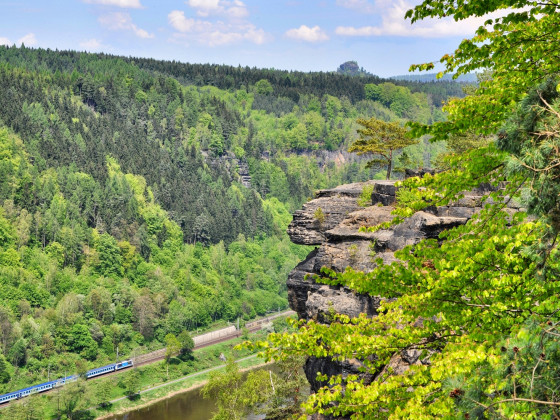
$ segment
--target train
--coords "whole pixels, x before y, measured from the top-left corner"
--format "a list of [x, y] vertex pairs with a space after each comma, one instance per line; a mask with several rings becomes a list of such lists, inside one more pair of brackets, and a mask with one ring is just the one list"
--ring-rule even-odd
[[[75, 381], [80, 377], [77, 375], [73, 375], [40, 384], [6, 394], [0, 395], [0, 404], [6, 403], [10, 401], [22, 398], [34, 393], [38, 393], [62, 386], [69, 382]], [[211, 344], [224, 337], [239, 336], [240, 332], [233, 326], [228, 327], [220, 330], [207, 333], [193, 338], [196, 348]], [[85, 375], [86, 379], [106, 374], [113, 371], [129, 368], [133, 366], [133, 360], [126, 360], [124, 361], [90, 370]], [[296, 312], [291, 311], [284, 311], [284, 312], [273, 315], [266, 318], [251, 322], [244, 325], [250, 330], [254, 330], [280, 316], [290, 315]], [[164, 356], [165, 348], [140, 357], [135, 359], [140, 365], [150, 358], [142, 360], [142, 357], [151, 356], [157, 353], [160, 358]]]
[[[76, 381], [79, 377], [79, 375], [72, 375], [43, 383], [19, 390], [11, 392], [6, 394], [0, 395], [0, 404], [6, 403], [12, 400], [17, 400], [35, 393], [39, 393], [62, 386], [69, 382]], [[133, 360], [126, 360], [90, 370], [86, 372], [85, 377], [88, 379], [109, 373], [115, 371], [125, 369], [133, 366]]]

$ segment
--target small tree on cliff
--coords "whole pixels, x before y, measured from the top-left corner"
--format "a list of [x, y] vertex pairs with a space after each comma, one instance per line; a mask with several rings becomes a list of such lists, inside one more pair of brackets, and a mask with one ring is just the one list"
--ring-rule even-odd
[[405, 128], [400, 126], [398, 122], [384, 122], [373, 117], [369, 120], [361, 119], [356, 120], [363, 128], [356, 130], [360, 136], [349, 148], [349, 152], [356, 152], [360, 155], [365, 154], [371, 154], [375, 157], [368, 162], [367, 168], [379, 163], [387, 165], [386, 179], [390, 179], [392, 169], [393, 153], [409, 145], [416, 144], [418, 140], [407, 137]]

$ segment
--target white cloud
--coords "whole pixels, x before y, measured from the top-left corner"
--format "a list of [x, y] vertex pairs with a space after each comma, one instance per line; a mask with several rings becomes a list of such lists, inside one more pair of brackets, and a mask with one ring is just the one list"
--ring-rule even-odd
[[244, 35], [244, 38], [249, 41], [255, 44], [259, 45], [263, 44], [269, 40], [270, 36], [262, 29], [258, 29], [254, 27], [252, 27], [247, 30]]
[[22, 43], [26, 45], [27, 46], [33, 46], [37, 44], [37, 40], [34, 33], [29, 33], [17, 40], [16, 45], [21, 45]]
[[245, 4], [239, 0], [189, 0], [185, 3], [196, 11], [197, 15], [203, 17], [207, 17], [211, 15], [222, 15], [228, 17], [228, 18], [239, 19], [246, 17], [249, 15]]
[[220, 1], [218, 0], [188, 0], [187, 3], [190, 7], [197, 9], [197, 15], [207, 17], [210, 13], [215, 12], [219, 9], [219, 5]]
[[366, 0], [337, 0], [336, 3], [339, 6], [355, 10], [361, 13], [374, 13], [375, 7]]
[[34, 33], [29, 33], [18, 39], [15, 43], [13, 42], [8, 38], [4, 37], [0, 37], [0, 45], [12, 46], [13, 45], [20, 46], [23, 42], [27, 47], [36, 45], [37, 41], [36, 37]]
[[145, 30], [137, 27], [133, 22], [131, 16], [127, 13], [117, 12], [107, 14], [99, 17], [99, 21], [102, 25], [111, 30], [120, 30], [131, 31], [137, 36], [141, 38], [152, 38], [155, 36], [149, 33]]
[[304, 41], [309, 42], [316, 42], [325, 41], [329, 39], [328, 35], [319, 26], [315, 26], [311, 28], [305, 25], [302, 25], [298, 28], [291, 29], [286, 32], [286, 36], [290, 38]]
[[[406, 0], [375, 0], [375, 9], [381, 16], [381, 24], [376, 26], [365, 26], [361, 27], [345, 26], [340, 26], [335, 29], [335, 34], [343, 36], [395, 36], [410, 37], [433, 38], [442, 38], [452, 36], [473, 36], [477, 28], [490, 18], [501, 16], [507, 13], [502, 11], [479, 17], [466, 19], [457, 24], [452, 18], [436, 19], [429, 19], [417, 22], [412, 25], [409, 20], [404, 19], [406, 11], [414, 7], [416, 3]], [[362, 0], [337, 0], [341, 2], [357, 3]]]
[[139, 0], [84, 0], [85, 3], [94, 4], [113, 6], [124, 8], [138, 8], [136, 9], [143, 8]]
[[102, 42], [94, 38], [91, 39], [87, 40], [86, 40], [79, 43], [80, 47], [87, 51], [98, 51], [106, 48], [106, 46], [102, 44]]
[[[270, 37], [264, 30], [259, 28], [243, 19], [238, 20], [236, 15], [231, 20], [224, 21], [220, 20], [216, 21], [205, 20], [186, 17], [183, 11], [175, 10], [168, 13], [168, 22], [178, 32], [173, 35], [172, 40], [176, 42], [188, 43], [190, 41], [209, 46], [218, 46], [231, 44], [246, 41], [259, 45], [268, 41]], [[194, 3], [216, 4], [208, 0], [189, 0]]]
[[207, 32], [211, 31], [213, 26], [211, 22], [190, 18], [186, 18], [184, 12], [176, 10], [171, 12], [168, 16], [168, 20], [171, 26], [180, 32]]

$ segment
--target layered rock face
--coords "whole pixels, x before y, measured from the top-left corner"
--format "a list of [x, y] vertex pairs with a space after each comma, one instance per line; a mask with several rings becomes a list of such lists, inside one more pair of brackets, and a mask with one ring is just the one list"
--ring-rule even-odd
[[[391, 220], [396, 191], [394, 181], [370, 181], [363, 183], [349, 184], [318, 192], [315, 199], [303, 205], [302, 209], [294, 213], [293, 220], [287, 230], [293, 243], [318, 246], [288, 275], [287, 283], [290, 306], [303, 319], [312, 319], [322, 323], [329, 323], [333, 312], [355, 317], [362, 313], [375, 317], [381, 298], [358, 294], [348, 288], [318, 284], [313, 281], [313, 276], [320, 273], [322, 266], [342, 272], [348, 267], [367, 273], [375, 268], [375, 260], [381, 257], [386, 264], [395, 261], [394, 252], [408, 245], [413, 245], [426, 238], [437, 238], [442, 231], [465, 223], [473, 214], [481, 209], [483, 194], [489, 191], [484, 187], [465, 194], [464, 198], [448, 206], [434, 207], [415, 214], [400, 224], [389, 229], [372, 232], [360, 232], [361, 226], [371, 226]], [[316, 380], [317, 372], [332, 375], [340, 374], [344, 376], [357, 373], [361, 363], [357, 359], [340, 363], [325, 359], [310, 358], [305, 365], [304, 370], [314, 392], [323, 385]], [[394, 372], [404, 372], [410, 364], [428, 363], [427, 359], [419, 360], [420, 353], [412, 350], [395, 355], [389, 364]], [[358, 206], [357, 201], [366, 185], [373, 185], [372, 205], [365, 208]], [[374, 374], [363, 377], [365, 382], [375, 380]], [[510, 201], [509, 206], [512, 212], [517, 210], [517, 204]]]

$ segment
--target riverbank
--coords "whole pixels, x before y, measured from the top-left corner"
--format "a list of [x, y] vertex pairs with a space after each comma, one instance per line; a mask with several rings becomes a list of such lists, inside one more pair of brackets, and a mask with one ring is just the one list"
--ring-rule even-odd
[[[100, 420], [115, 420], [127, 413], [132, 411], [144, 409], [173, 397], [202, 388], [207, 382], [211, 372], [224, 368], [225, 364], [218, 366], [177, 379], [168, 383], [162, 384], [155, 387], [149, 388], [140, 392], [142, 399], [135, 401], [125, 397], [112, 401], [111, 412], [102, 414], [95, 419]], [[236, 362], [242, 367], [240, 371], [248, 371], [259, 368], [268, 364], [255, 355], [254, 355], [237, 360]], [[160, 396], [158, 391], [165, 389], [164, 395]], [[99, 412], [103, 413], [103, 410], [96, 409], [91, 412]], [[148, 397], [145, 397], [146, 394], [152, 394]]]

